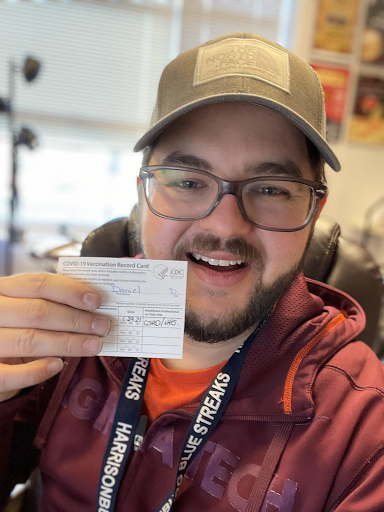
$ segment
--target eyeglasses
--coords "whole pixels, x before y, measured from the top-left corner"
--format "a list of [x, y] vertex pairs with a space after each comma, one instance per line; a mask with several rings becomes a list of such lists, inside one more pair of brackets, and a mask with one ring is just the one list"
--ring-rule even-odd
[[209, 216], [217, 206], [224, 195], [231, 194], [235, 196], [240, 210], [244, 218], [252, 224], [264, 230], [287, 232], [303, 229], [312, 219], [322, 198], [326, 197], [327, 187], [320, 183], [300, 178], [281, 176], [260, 176], [240, 181], [229, 181], [202, 170], [178, 167], [162, 166], [145, 166], [140, 169], [140, 177], [143, 183], [144, 192], [149, 209], [158, 216], [167, 219], [193, 221]]

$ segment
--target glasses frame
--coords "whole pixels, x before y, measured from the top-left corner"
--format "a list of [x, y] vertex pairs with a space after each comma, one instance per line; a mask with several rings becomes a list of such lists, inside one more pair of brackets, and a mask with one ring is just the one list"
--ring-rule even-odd
[[[223, 197], [228, 194], [232, 194], [236, 197], [239, 208], [245, 220], [257, 227], [264, 230], [280, 232], [293, 232], [298, 231], [304, 228], [309, 224], [317, 210], [321, 200], [327, 195], [327, 187], [325, 184], [297, 177], [275, 175], [273, 176], [266, 175], [254, 177], [246, 180], [229, 181], [203, 170], [193, 168], [155, 165], [141, 167], [139, 174], [141, 181], [142, 179], [145, 198], [150, 211], [157, 216], [167, 219], [181, 221], [193, 221], [202, 219], [210, 215], [218, 205]], [[312, 196], [311, 205], [305, 222], [300, 226], [296, 228], [277, 228], [267, 227], [251, 220], [246, 213], [242, 197], [242, 191], [243, 187], [250, 183], [255, 183], [266, 180], [271, 181], [286, 181], [300, 183], [309, 186], [312, 190]], [[214, 180], [218, 185], [218, 191], [216, 197], [211, 206], [204, 214], [197, 217], [185, 218], [169, 216], [161, 213], [154, 209], [150, 202], [147, 192], [146, 186], [148, 181], [156, 170], [161, 170], [164, 169], [186, 171], [191, 171], [208, 177]]]

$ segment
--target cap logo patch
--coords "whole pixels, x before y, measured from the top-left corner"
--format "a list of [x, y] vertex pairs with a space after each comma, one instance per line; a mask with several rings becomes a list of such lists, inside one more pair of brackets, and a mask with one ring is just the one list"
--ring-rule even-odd
[[212, 45], [200, 48], [197, 59], [193, 84], [194, 86], [222, 78], [234, 76], [245, 76], [260, 80], [282, 90], [289, 93], [289, 67], [288, 54], [264, 42], [252, 39], [238, 39], [234, 38], [221, 41]]

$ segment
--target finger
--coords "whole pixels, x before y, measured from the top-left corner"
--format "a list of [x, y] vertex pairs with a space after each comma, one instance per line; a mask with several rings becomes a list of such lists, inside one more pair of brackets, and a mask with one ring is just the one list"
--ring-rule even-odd
[[102, 347], [102, 343], [101, 339], [93, 336], [63, 332], [46, 331], [35, 329], [0, 329], [0, 336], [1, 358], [35, 358], [49, 356], [61, 356], [82, 357], [93, 356], [99, 353]]
[[0, 327], [15, 328], [30, 328], [57, 331], [73, 332], [95, 334], [99, 336], [103, 336], [107, 334], [110, 328], [111, 322], [108, 317], [91, 312], [88, 312], [68, 306], [42, 299], [30, 299], [12, 298], [0, 296]]
[[20, 365], [14, 365], [0, 364], [0, 393], [5, 393], [0, 398], [2, 401], [8, 398], [6, 394], [14, 395], [14, 391], [26, 388], [40, 383], [58, 373], [63, 367], [63, 363], [62, 359], [49, 357]]
[[96, 309], [100, 306], [101, 300], [99, 293], [90, 286], [84, 283], [60, 275], [48, 274], [24, 274], [0, 278], [0, 295], [11, 297], [40, 298], [68, 305], [79, 309], [92, 310]]

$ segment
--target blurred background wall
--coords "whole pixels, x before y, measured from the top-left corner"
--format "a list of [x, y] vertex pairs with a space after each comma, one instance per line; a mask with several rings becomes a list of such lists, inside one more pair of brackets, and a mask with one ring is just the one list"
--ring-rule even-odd
[[297, 8], [297, 19], [293, 50], [318, 69], [328, 103], [328, 137], [341, 163], [342, 169], [340, 173], [334, 173], [329, 168], [326, 174], [330, 192], [323, 214], [337, 221], [341, 226], [344, 236], [358, 242], [364, 242], [380, 264], [384, 274], [384, 0], [331, 0], [311, 1], [301, 0]]
[[[18, 144], [14, 225], [27, 253], [42, 244], [46, 248], [72, 240], [80, 240], [93, 228], [113, 218], [127, 215], [136, 200], [136, 178], [142, 157], [132, 152], [133, 144], [147, 126], [155, 100], [157, 82], [164, 66], [181, 51], [229, 32], [250, 31], [261, 34], [293, 50], [314, 65], [324, 85], [330, 122], [328, 127], [330, 139], [342, 165], [342, 173], [326, 172], [331, 194], [323, 214], [340, 223], [344, 235], [360, 242], [370, 208], [384, 196], [384, 0], [180, 0], [0, 0], [0, 99], [0, 182], [0, 240], [6, 241], [8, 236], [11, 188], [12, 150], [23, 127], [28, 128], [37, 138], [38, 146], [31, 150], [24, 144]], [[380, 231], [384, 216], [374, 211], [373, 228], [364, 242], [372, 247], [377, 259], [384, 259], [384, 230]], [[29, 83], [23, 75], [23, 64], [29, 55], [40, 62], [39, 74]], [[12, 122], [10, 127], [9, 102], [12, 98]]]

